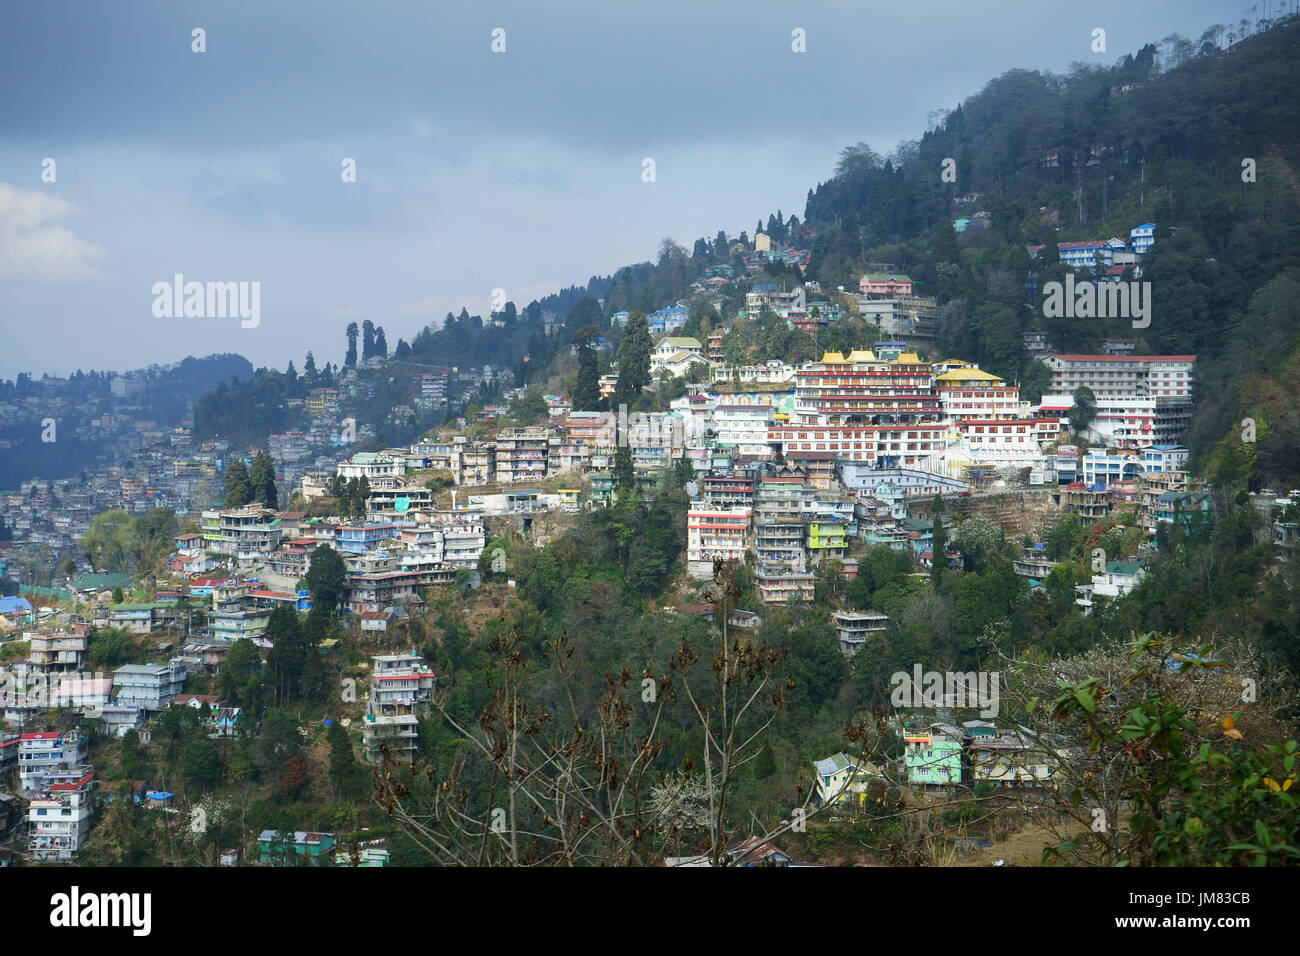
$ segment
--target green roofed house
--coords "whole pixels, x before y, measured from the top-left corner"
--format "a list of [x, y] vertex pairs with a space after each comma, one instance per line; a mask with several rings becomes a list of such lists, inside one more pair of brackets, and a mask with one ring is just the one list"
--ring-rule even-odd
[[259, 859], [262, 863], [290, 865], [293, 857], [303, 857], [313, 864], [317, 864], [322, 860], [328, 861], [335, 842], [334, 834], [308, 831], [282, 831], [269, 829], [261, 832], [258, 839]]
[[126, 588], [130, 585], [131, 575], [124, 573], [89, 573], [81, 576], [70, 583], [69, 588], [79, 599], [87, 601], [98, 600], [111, 600], [113, 589], [117, 587]]
[[1145, 575], [1145, 568], [1141, 561], [1110, 561], [1103, 573], [1093, 575], [1090, 584], [1075, 586], [1076, 604], [1083, 608], [1085, 615], [1091, 613], [1094, 596], [1101, 597], [1112, 600], [1128, 595], [1140, 584]]
[[696, 338], [667, 336], [659, 340], [651, 354], [651, 373], [653, 377], [665, 370], [675, 377], [683, 376], [690, 366], [696, 364], [707, 366], [709, 361], [703, 354], [703, 346]]

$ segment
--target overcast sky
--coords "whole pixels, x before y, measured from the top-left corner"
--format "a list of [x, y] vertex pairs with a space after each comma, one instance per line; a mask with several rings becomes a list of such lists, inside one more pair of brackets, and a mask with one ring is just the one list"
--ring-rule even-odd
[[[1158, 0], [1101, 7], [1044, 0], [849, 2], [555, 0], [493, 3], [179, 2], [42, 2], [0, 6], [0, 376], [132, 368], [215, 352], [240, 352], [258, 366], [342, 360], [345, 323], [369, 318], [385, 328], [390, 348], [450, 310], [486, 314], [494, 287], [518, 304], [655, 255], [659, 241], [747, 231], [777, 209], [802, 216], [807, 190], [830, 175], [841, 147], [864, 139], [882, 154], [923, 133], [929, 111], [951, 108], [1008, 68], [1066, 71], [1072, 61], [1109, 63], [1175, 31], [1195, 39], [1211, 23], [1236, 23], [1253, 5], [1239, 0]], [[238, 318], [155, 318], [153, 285], [178, 273], [188, 281], [260, 282], [260, 325], [245, 329]], [[1106, 29], [1106, 53], [1091, 51], [1094, 27]], [[343, 159], [356, 160], [356, 183], [341, 182]], [[194, 27], [205, 30], [206, 53], [192, 52]], [[655, 182], [642, 182], [643, 159], [655, 160]], [[792, 51], [794, 29], [804, 30], [806, 53]], [[504, 29], [505, 53], [492, 52], [495, 28]], [[54, 159], [55, 182], [41, 180], [44, 159]]]

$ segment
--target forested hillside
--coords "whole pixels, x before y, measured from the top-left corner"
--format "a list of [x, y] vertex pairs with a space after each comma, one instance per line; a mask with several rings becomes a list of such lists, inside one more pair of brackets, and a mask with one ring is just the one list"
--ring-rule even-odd
[[[1270, 424], [1258, 447], [1259, 479], [1280, 484], [1300, 473], [1295, 453], [1300, 431], [1291, 405], [1270, 400], [1293, 378], [1300, 319], [1291, 294], [1300, 264], [1300, 105], [1290, 93], [1300, 76], [1300, 23], [1290, 22], [1221, 50], [1209, 34], [1196, 55], [1176, 56], [1177, 44], [1161, 59], [1178, 64], [1164, 72], [1156, 70], [1157, 48], [1151, 44], [1108, 70], [1080, 66], [1065, 77], [1013, 69], [955, 108], [917, 142], [903, 143], [885, 160], [863, 143], [844, 150], [833, 178], [809, 192], [806, 222], [815, 232], [810, 276], [825, 285], [852, 286], [870, 263], [887, 263], [916, 277], [922, 289], [944, 301], [943, 348], [1007, 376], [1021, 378], [1028, 364], [1020, 349], [1020, 333], [1045, 328], [1060, 351], [1091, 349], [1105, 336], [1139, 337], [1139, 351], [1198, 354], [1198, 412], [1192, 437], [1198, 460], [1245, 414]], [[1065, 274], [1052, 249], [1056, 242], [1127, 236], [1133, 225], [1156, 223], [1158, 240], [1146, 258], [1154, 299], [1150, 329], [1135, 333], [1127, 320], [1042, 319], [1041, 297], [1027, 292]], [[964, 209], [990, 211], [993, 228], [954, 236], [949, 222]], [[945, 159], [955, 160], [956, 182], [942, 180]], [[1031, 261], [1024, 246], [1046, 244], [1040, 259]], [[979, 198], [963, 206], [956, 199], [974, 194]]]

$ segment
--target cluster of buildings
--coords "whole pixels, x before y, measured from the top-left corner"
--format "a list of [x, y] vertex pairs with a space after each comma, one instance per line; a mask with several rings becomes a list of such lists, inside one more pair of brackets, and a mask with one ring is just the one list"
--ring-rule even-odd
[[[76, 542], [97, 514], [116, 508], [137, 516], [156, 508], [167, 508], [183, 520], [222, 497], [226, 472], [237, 459], [251, 467], [253, 450], [234, 447], [227, 439], [195, 440], [188, 417], [175, 427], [157, 421], [144, 401], [146, 381], [132, 376], [114, 378], [108, 395], [75, 397], [68, 380], [48, 376], [27, 386], [30, 394], [0, 402], [0, 432], [10, 425], [39, 435], [46, 420], [57, 422], [57, 441], [92, 441], [102, 452], [86, 460], [84, 473], [73, 479], [23, 481], [16, 490], [0, 493], [0, 578], [8, 576], [30, 586], [59, 587], [62, 563], [69, 554], [85, 570]], [[354, 444], [374, 439], [381, 422], [359, 422], [345, 416], [346, 403], [374, 397], [378, 372], [386, 360], [371, 360], [369, 367], [340, 369], [332, 385], [310, 388], [303, 398], [285, 398], [284, 409], [303, 423], [268, 436], [265, 447], [274, 462], [279, 489], [295, 488], [306, 474], [332, 473]], [[387, 422], [404, 424], [438, 412], [473, 388], [514, 379], [511, 370], [487, 367], [425, 366], [407, 382], [407, 398], [390, 409]], [[0, 453], [13, 442], [0, 438]]]
[[66, 612], [57, 623], [40, 625], [18, 636], [31, 645], [27, 657], [0, 665], [0, 709], [4, 726], [21, 730], [41, 724], [52, 709], [78, 721], [85, 719], [102, 719], [106, 734], [121, 737], [127, 730], [141, 728], [149, 716], [179, 701], [201, 710], [206, 703], [213, 736], [232, 736], [240, 709], [224, 707], [218, 698], [183, 694], [184, 686], [189, 674], [216, 672], [225, 653], [201, 653], [207, 646], [200, 637], [192, 636], [178, 653], [164, 641], [157, 662], [123, 665], [106, 672], [92, 671], [88, 658], [91, 622]]
[[905, 748], [899, 760], [878, 764], [841, 752], [813, 763], [814, 806], [864, 806], [873, 786], [902, 784], [922, 790], [986, 784], [996, 789], [1037, 789], [1050, 785], [1059, 761], [1055, 747], [1024, 727], [1001, 727], [987, 720], [971, 720], [958, 724], [928, 720], [898, 721], [898, 730]]
[[[1088, 240], [1057, 243], [1059, 259], [1064, 264], [1078, 270], [1100, 271], [1106, 279], [1118, 280], [1129, 272], [1135, 279], [1142, 275], [1141, 258], [1155, 242], [1157, 225], [1153, 223], [1141, 223], [1131, 229], [1128, 239], [1117, 237], [1101, 240]], [[1042, 251], [1043, 245], [1032, 245], [1026, 247], [1031, 257], [1035, 257]], [[1171, 227], [1170, 232], [1176, 231], [1176, 227]]]

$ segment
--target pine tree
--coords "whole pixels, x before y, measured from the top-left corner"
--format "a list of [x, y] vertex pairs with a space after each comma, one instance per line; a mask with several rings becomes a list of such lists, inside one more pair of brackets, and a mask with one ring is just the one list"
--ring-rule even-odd
[[346, 327], [346, 335], [348, 343], [348, 348], [345, 356], [344, 367], [353, 368], [357, 365], [357, 341], [359, 332], [357, 323], [353, 322]]
[[330, 748], [329, 767], [329, 774], [335, 801], [342, 797], [354, 796], [360, 768], [355, 756], [351, 742], [342, 726], [337, 721], [332, 723], [327, 736]]
[[573, 411], [591, 411], [596, 409], [600, 400], [598, 363], [594, 345], [598, 334], [595, 326], [589, 324], [584, 326], [574, 335], [573, 342], [577, 348], [578, 366], [577, 378], [571, 397]]
[[260, 451], [254, 458], [249, 478], [252, 495], [250, 500], [262, 502], [267, 508], [278, 509], [278, 492], [275, 482], [275, 470], [274, 461], [269, 454]]
[[362, 352], [361, 357], [363, 363], [375, 355], [376, 351], [375, 336], [375, 325], [369, 320], [364, 320], [362, 327]]
[[932, 565], [930, 571], [930, 577], [933, 584], [937, 587], [941, 581], [947, 564], [945, 556], [946, 546], [946, 533], [941, 516], [936, 513], [933, 525], [932, 556]]
[[254, 497], [254, 492], [249, 473], [242, 459], [236, 459], [230, 463], [226, 471], [224, 488], [225, 492], [224, 506], [228, 508], [237, 508], [242, 507], [252, 501]]
[[630, 314], [619, 349], [619, 373], [617, 391], [628, 399], [639, 396], [642, 390], [650, 381], [650, 356], [652, 344], [646, 317], [642, 311], [635, 311]]

